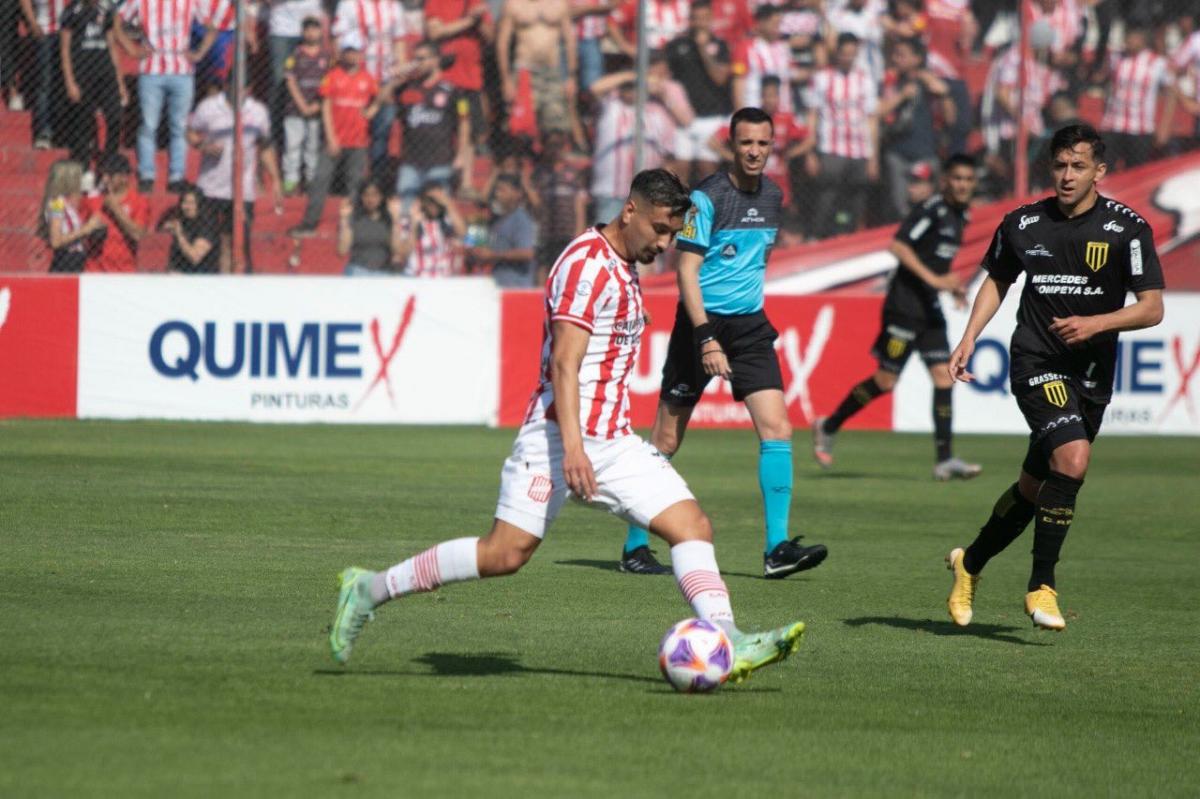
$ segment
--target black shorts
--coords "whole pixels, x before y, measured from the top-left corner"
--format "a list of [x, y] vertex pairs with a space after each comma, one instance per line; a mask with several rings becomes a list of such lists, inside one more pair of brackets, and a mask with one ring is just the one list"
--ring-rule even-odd
[[1029, 449], [1023, 469], [1034, 478], [1043, 479], [1048, 475], [1050, 454], [1061, 445], [1077, 440], [1094, 441], [1101, 426], [1107, 403], [1096, 400], [1081, 390], [1079, 381], [1070, 375], [1053, 372], [1040, 372], [1012, 381], [1012, 391], [1031, 431]]
[[909, 318], [884, 314], [880, 332], [872, 347], [872, 355], [877, 361], [880, 369], [895, 374], [899, 374], [913, 351], [917, 351], [927, 366], [948, 362], [950, 353], [944, 321], [930, 323]]
[[[707, 315], [716, 337], [726, 355], [732, 371], [731, 383], [734, 399], [741, 401], [754, 392], [767, 389], [783, 390], [782, 375], [773, 343], [779, 335], [763, 311], [751, 314], [729, 316]], [[664, 366], [660, 400], [670, 405], [690, 407], [696, 404], [711, 378], [704, 371], [699, 350], [694, 339], [694, 328], [684, 307], [679, 304]]]

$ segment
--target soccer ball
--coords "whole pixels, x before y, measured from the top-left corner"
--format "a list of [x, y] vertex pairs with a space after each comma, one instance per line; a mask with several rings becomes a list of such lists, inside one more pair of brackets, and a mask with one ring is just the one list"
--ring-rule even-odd
[[666, 680], [678, 691], [688, 693], [713, 691], [728, 678], [733, 666], [734, 654], [733, 644], [723, 629], [709, 622], [693, 618], [678, 622], [664, 635], [659, 647], [659, 666]]

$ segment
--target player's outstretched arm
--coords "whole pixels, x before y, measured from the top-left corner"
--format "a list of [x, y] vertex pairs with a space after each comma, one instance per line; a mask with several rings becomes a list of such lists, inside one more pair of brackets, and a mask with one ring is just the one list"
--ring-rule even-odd
[[993, 317], [1000, 306], [1011, 284], [1000, 282], [989, 274], [985, 279], [975, 299], [967, 325], [962, 338], [951, 355], [949, 367], [952, 378], [957, 381], [969, 382], [974, 379], [972, 374], [967, 371], [967, 366], [974, 351], [975, 341]]
[[595, 475], [589, 459], [584, 451], [580, 423], [580, 398], [579, 371], [591, 335], [589, 331], [571, 322], [555, 321], [552, 325], [551, 378], [557, 419], [564, 448], [563, 468], [564, 476], [572, 492], [584, 500], [589, 500], [597, 491]]
[[1098, 334], [1105, 332], [1121, 332], [1142, 329], [1155, 326], [1161, 322], [1164, 313], [1161, 288], [1136, 293], [1134, 303], [1111, 313], [1091, 316], [1075, 316], [1064, 318], [1054, 318], [1049, 328], [1068, 345], [1083, 343]]

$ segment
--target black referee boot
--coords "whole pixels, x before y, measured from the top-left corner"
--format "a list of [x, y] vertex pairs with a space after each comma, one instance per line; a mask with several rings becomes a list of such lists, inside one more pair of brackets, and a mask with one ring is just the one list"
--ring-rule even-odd
[[765, 579], [780, 579], [797, 572], [815, 568], [828, 556], [827, 548], [820, 544], [805, 547], [799, 543], [802, 536], [796, 536], [795, 538], [781, 542], [768, 554], [764, 556], [763, 574]]
[[634, 574], [648, 574], [652, 575], [671, 574], [672, 569], [659, 563], [648, 546], [643, 545], [628, 552], [623, 552], [619, 565], [619, 571]]

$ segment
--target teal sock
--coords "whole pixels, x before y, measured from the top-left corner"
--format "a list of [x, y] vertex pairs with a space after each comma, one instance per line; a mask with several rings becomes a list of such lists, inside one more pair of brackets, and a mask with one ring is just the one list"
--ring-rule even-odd
[[766, 548], [768, 554], [779, 544], [788, 539], [788, 526], [793, 480], [792, 447], [790, 440], [767, 440], [760, 443], [759, 478], [764, 504]]
[[645, 529], [634, 525], [630, 525], [628, 531], [624, 547], [624, 553], [631, 552], [640, 546], [649, 546], [649, 532]]

